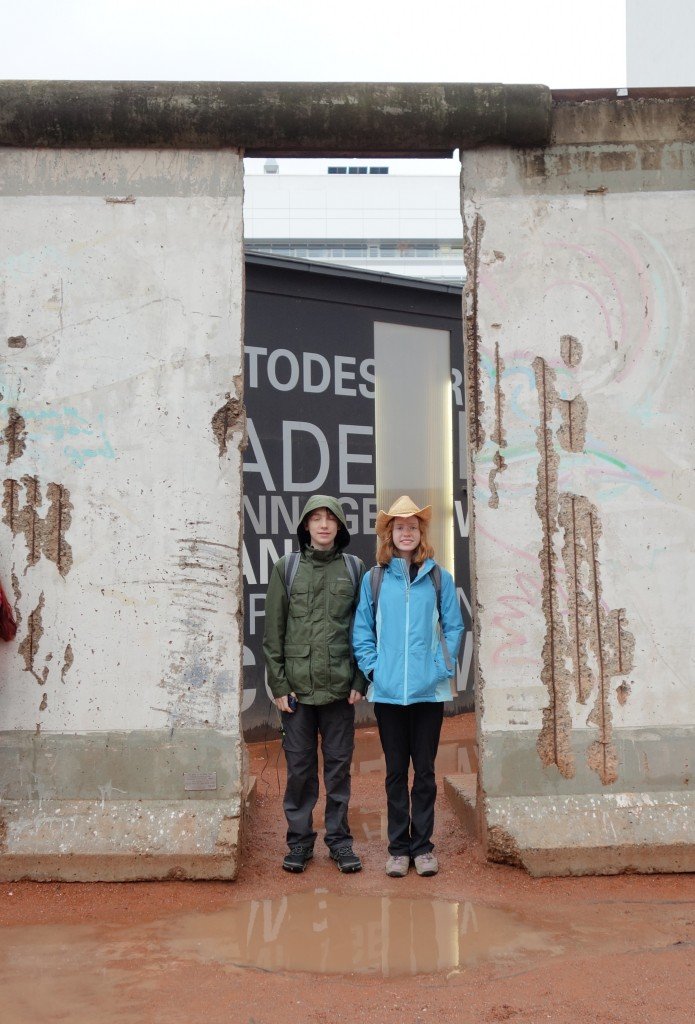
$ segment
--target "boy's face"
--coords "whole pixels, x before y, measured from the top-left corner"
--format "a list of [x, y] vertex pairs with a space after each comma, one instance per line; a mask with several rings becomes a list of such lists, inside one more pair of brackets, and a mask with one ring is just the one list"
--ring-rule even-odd
[[326, 508], [319, 508], [310, 513], [305, 524], [310, 536], [312, 547], [318, 550], [330, 550], [334, 545], [338, 530], [339, 524], [335, 515]]

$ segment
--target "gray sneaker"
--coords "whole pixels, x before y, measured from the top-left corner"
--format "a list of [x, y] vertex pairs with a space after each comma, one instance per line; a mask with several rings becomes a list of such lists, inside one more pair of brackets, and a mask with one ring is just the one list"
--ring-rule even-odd
[[409, 856], [404, 855], [402, 856], [389, 856], [385, 866], [386, 874], [391, 877], [405, 877], [408, 872], [410, 864], [410, 860]]
[[431, 851], [417, 856], [414, 859], [415, 870], [418, 875], [427, 877], [437, 875], [439, 868], [437, 859]]

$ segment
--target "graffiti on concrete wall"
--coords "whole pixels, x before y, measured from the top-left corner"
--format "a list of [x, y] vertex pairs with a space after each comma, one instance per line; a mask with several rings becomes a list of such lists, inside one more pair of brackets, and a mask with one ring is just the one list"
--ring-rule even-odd
[[[552, 410], [559, 410], [562, 424], [556, 432], [558, 446], [568, 451], [583, 451], [586, 430], [587, 406], [581, 395], [563, 398], [558, 392], [556, 374], [539, 356], [533, 362], [539, 400], [539, 425], [536, 432], [539, 457], [536, 508], [542, 527], [542, 544], [539, 556], [543, 580], [542, 603], [546, 627], [541, 678], [548, 691], [548, 703], [543, 712], [543, 725], [536, 745], [543, 765], [555, 764], [565, 777], [573, 777], [575, 768], [571, 745], [572, 723], [570, 701], [572, 694], [584, 706], [595, 693], [595, 701], [586, 723], [596, 727], [599, 735], [587, 752], [587, 761], [605, 786], [617, 780], [617, 754], [612, 740], [611, 679], [629, 672], [633, 666], [634, 639], [626, 628], [626, 609], [608, 610], [603, 602], [598, 544], [602, 533], [599, 509], [585, 496], [561, 491], [558, 481], [560, 458], [553, 441]], [[558, 586], [558, 557], [555, 540], [560, 528], [564, 535], [561, 552], [565, 572], [566, 614], [562, 615]], [[562, 359], [568, 367], [576, 367], [581, 359], [581, 345], [570, 335], [562, 339]]]
[[[64, 645], [62, 656], [54, 660], [54, 652], [41, 649], [45, 631], [46, 596], [43, 588], [34, 606], [23, 616], [21, 607], [22, 597], [21, 577], [44, 559], [54, 564], [60, 576], [65, 578], [73, 565], [73, 552], [69, 537], [73, 510], [70, 492], [63, 484], [53, 481], [44, 484], [38, 475], [26, 473], [20, 476], [8, 476], [3, 481], [2, 524], [8, 528], [13, 539], [23, 539], [23, 546], [17, 549], [11, 573], [11, 583], [18, 629], [17, 646], [24, 669], [42, 689], [38, 711], [45, 711], [49, 701], [47, 685], [52, 669], [57, 679], [63, 682], [75, 659], [70, 641]], [[4, 450], [4, 462], [9, 467], [27, 454], [36, 461], [36, 443], [40, 441], [41, 430], [35, 437], [30, 429], [33, 424], [47, 421], [47, 416], [39, 416], [34, 409], [28, 412], [4, 400], [11, 386], [0, 381], [0, 414], [6, 423], [0, 431], [0, 451]], [[26, 337], [15, 336], [8, 339], [8, 348], [20, 350], [26, 346]]]
[[[482, 244], [486, 223], [478, 211], [467, 220], [468, 289], [467, 352], [469, 429], [475, 464], [476, 511], [472, 528], [488, 555], [494, 549], [511, 570], [496, 576], [489, 664], [511, 682], [514, 670], [525, 669], [524, 692], [508, 689], [508, 724], [528, 729], [539, 712], [538, 756], [544, 766], [554, 765], [568, 779], [576, 774], [577, 732], [589, 728], [585, 760], [604, 786], [616, 782], [619, 767], [614, 740], [615, 710], [630, 700], [635, 659], [635, 638], [620, 594], [620, 553], [615, 550], [616, 525], [630, 515], [632, 489], [658, 502], [668, 478], [662, 467], [639, 460], [630, 442], [621, 451], [606, 427], [607, 405], [597, 407], [597, 394], [618, 402], [616, 416], [635, 423], [635, 433], [655, 423], [682, 338], [678, 274], [661, 245], [638, 229], [621, 235], [605, 225], [605, 215], [583, 241], [562, 239], [544, 227], [538, 251], [506, 254]], [[536, 519], [537, 550], [528, 544], [531, 509]], [[523, 518], [524, 528], [508, 530], [510, 510]], [[534, 675], [548, 696], [538, 709]], [[550, 333], [566, 321], [575, 333]], [[610, 601], [605, 597], [607, 565], [610, 569]], [[607, 508], [611, 508], [609, 532], [605, 525]], [[496, 526], [498, 509], [505, 513]]]

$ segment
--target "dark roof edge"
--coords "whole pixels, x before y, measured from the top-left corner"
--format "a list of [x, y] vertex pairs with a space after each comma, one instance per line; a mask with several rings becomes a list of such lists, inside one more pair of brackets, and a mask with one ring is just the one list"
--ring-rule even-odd
[[451, 285], [398, 275], [355, 268], [338, 266], [334, 264], [291, 257], [279, 257], [245, 251], [245, 262], [258, 266], [263, 266], [273, 269], [295, 271], [319, 275], [355, 279], [374, 284], [382, 284], [461, 296], [464, 285]]
[[223, 149], [235, 148], [256, 156], [448, 156], [457, 148], [472, 148], [485, 143], [528, 147], [545, 145], [550, 138], [552, 105], [550, 89], [542, 85], [381, 83], [18, 81], [0, 81], [0, 146], [30, 147]]
[[552, 99], [554, 104], [567, 103], [584, 103], [597, 101], [634, 100], [673, 100], [695, 98], [695, 86], [691, 87], [642, 87], [638, 88], [630, 87], [620, 88], [574, 89], [552, 90]]

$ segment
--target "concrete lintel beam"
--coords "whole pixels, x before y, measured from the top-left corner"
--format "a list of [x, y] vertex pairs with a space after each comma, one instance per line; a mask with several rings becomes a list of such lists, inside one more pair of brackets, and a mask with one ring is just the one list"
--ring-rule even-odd
[[552, 97], [548, 88], [542, 85], [458, 84], [166, 82], [0, 81], [0, 146], [31, 147], [216, 149], [234, 147], [256, 156], [447, 156], [455, 149], [494, 143], [525, 147], [544, 146], [551, 132]]

